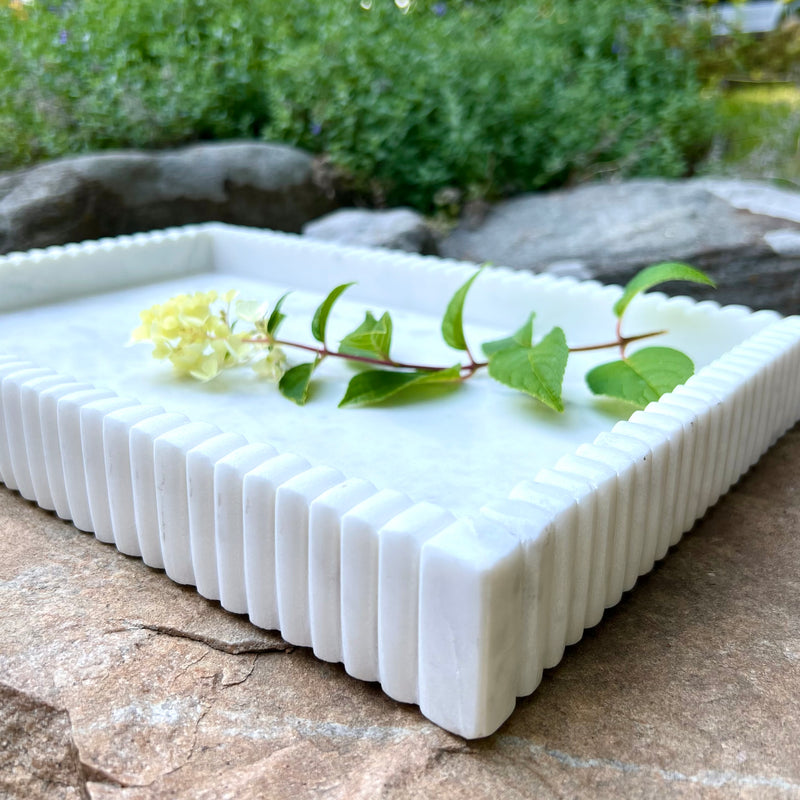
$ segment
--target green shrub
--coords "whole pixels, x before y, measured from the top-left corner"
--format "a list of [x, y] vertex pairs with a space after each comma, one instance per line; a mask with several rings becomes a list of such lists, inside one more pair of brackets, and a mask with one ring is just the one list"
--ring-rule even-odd
[[36, 3], [24, 19], [9, 9], [0, 9], [0, 68], [6, 79], [0, 91], [0, 168], [48, 157], [102, 148], [130, 146], [158, 147], [200, 138], [219, 138], [254, 135], [267, 116], [264, 70], [266, 43], [257, 3], [224, 4], [218, 0], [176, 0], [166, 3], [149, 0], [79, 0], [60, 8]]
[[[673, 176], [683, 174], [708, 143], [708, 109], [701, 97], [692, 61], [670, 43], [674, 23], [655, 3], [576, 0], [510, 4], [485, 10], [483, 5], [417, 3], [408, 14], [398, 14], [391, 3], [375, 0], [369, 12], [357, 7], [325, 17], [314, 39], [285, 45], [270, 74], [272, 117], [265, 136], [293, 141], [307, 148], [330, 154], [332, 160], [364, 180], [377, 179], [390, 200], [429, 208], [436, 191], [449, 184], [483, 196], [552, 185], [606, 171]], [[440, 16], [433, 12], [435, 4], [447, 10]]]
[[392, 0], [252, 0], [248, 3], [219, 0], [72, 0], [61, 7], [35, 3], [26, 19], [0, 4], [0, 169], [54, 156], [110, 147], [159, 147], [201, 139], [262, 136], [326, 153], [365, 190], [375, 186], [387, 201], [430, 209], [437, 191], [453, 186], [465, 196], [489, 196], [554, 185], [603, 173], [683, 175], [708, 143], [710, 105], [702, 99], [693, 61], [680, 46], [674, 21], [656, 0], [532, 0], [522, 4], [505, 0], [413, 0], [404, 13]]

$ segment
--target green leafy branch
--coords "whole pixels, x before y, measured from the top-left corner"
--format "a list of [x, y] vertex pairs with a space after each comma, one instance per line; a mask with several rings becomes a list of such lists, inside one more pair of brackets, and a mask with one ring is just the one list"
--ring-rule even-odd
[[[436, 366], [398, 361], [391, 357], [393, 322], [388, 311], [377, 318], [368, 310], [361, 325], [343, 337], [336, 350], [329, 346], [326, 327], [336, 302], [353, 283], [337, 285], [316, 309], [310, 325], [315, 345], [280, 338], [279, 330], [286, 316], [281, 309], [288, 294], [284, 294], [271, 309], [250, 301], [237, 301], [235, 319], [230, 310], [235, 291], [223, 295], [224, 308], [216, 310], [217, 295], [213, 292], [179, 296], [141, 313], [142, 323], [133, 336], [134, 340], [154, 342], [154, 357], [169, 359], [177, 371], [201, 380], [210, 380], [224, 369], [250, 363], [260, 375], [277, 380], [280, 393], [300, 406], [307, 402], [316, 370], [327, 358], [344, 359], [365, 368], [351, 379], [339, 407], [368, 405], [382, 402], [410, 389], [435, 384], [459, 384], [483, 369], [500, 383], [530, 395], [555, 411], [563, 412], [562, 384], [570, 353], [619, 348], [620, 359], [591, 369], [585, 377], [592, 393], [617, 398], [641, 407], [686, 381], [694, 372], [694, 364], [684, 353], [667, 347], [648, 347], [627, 355], [629, 344], [664, 334], [659, 330], [625, 337], [622, 333], [622, 319], [632, 300], [639, 294], [666, 281], [682, 280], [714, 286], [707, 275], [685, 264], [669, 262], [645, 268], [629, 282], [613, 309], [618, 323], [613, 341], [571, 348], [561, 327], [554, 327], [538, 340], [534, 338], [534, 312], [512, 335], [481, 344], [484, 360], [477, 360], [465, 337], [463, 314], [466, 297], [482, 270], [476, 271], [455, 293], [447, 305], [440, 328], [444, 342], [467, 358], [450, 365]], [[285, 348], [308, 352], [314, 358], [286, 369]], [[239, 321], [253, 324], [249, 331], [237, 331]]]

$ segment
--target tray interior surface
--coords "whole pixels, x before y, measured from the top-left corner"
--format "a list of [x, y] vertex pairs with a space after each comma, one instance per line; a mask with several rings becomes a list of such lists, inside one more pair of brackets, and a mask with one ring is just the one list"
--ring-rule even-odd
[[[346, 250], [311, 248], [309, 260], [317, 271], [305, 271], [294, 242], [287, 262], [279, 246], [264, 266], [263, 256], [270, 253], [270, 234], [256, 239], [223, 229], [215, 253], [195, 262], [202, 271], [159, 282], [158, 248], [143, 251], [145, 285], [91, 294], [92, 288], [106, 290], [109, 280], [83, 281], [77, 297], [0, 313], [0, 350], [144, 402], [153, 402], [235, 433], [340, 469], [346, 476], [370, 479], [377, 487], [404, 491], [415, 501], [429, 500], [462, 515], [476, 512], [485, 502], [507, 496], [513, 487], [629, 415], [633, 408], [590, 396], [583, 375], [590, 367], [617, 357], [613, 350], [572, 355], [564, 381], [565, 413], [559, 414], [479, 373], [458, 391], [432, 390], [418, 404], [402, 400], [376, 407], [340, 409], [336, 406], [355, 370], [342, 362], [329, 358], [319, 369], [312, 399], [305, 408], [296, 407], [249, 370], [235, 370], [207, 384], [174, 377], [167, 363], [152, 360], [148, 344], [126, 346], [141, 310], [181, 292], [238, 289], [242, 298], [274, 302], [286, 289], [294, 289], [283, 309], [289, 314], [281, 333], [284, 338], [313, 343], [309, 327], [313, 311], [330, 287], [355, 279], [360, 283], [338, 301], [328, 327], [330, 344], [361, 323], [366, 309], [392, 312], [395, 334], [392, 353], [395, 358], [447, 366], [464, 357], [444, 344], [439, 333], [440, 315], [451, 293], [469, 273], [467, 266], [449, 267], [443, 285], [420, 286], [417, 273], [436, 272], [435, 260], [413, 259], [407, 280], [401, 266], [383, 270], [387, 258], [375, 254], [373, 272], [364, 271], [371, 254], [356, 253], [350, 272]], [[485, 273], [475, 284], [465, 309], [466, 337], [477, 354], [481, 342], [513, 332], [530, 310], [537, 310], [540, 336], [556, 321], [564, 326], [570, 344], [597, 343], [613, 338], [614, 320], [610, 310], [619, 289], [545, 280], [538, 286], [530, 276]], [[629, 332], [669, 327], [670, 333], [651, 342], [686, 350], [699, 369], [778, 317], [653, 295], [643, 298], [627, 320]], [[319, 254], [336, 255], [336, 262], [319, 271]], [[288, 351], [292, 364], [307, 359], [298, 351]], [[526, 289], [511, 292], [503, 282]], [[189, 271], [166, 268], [161, 274]]]

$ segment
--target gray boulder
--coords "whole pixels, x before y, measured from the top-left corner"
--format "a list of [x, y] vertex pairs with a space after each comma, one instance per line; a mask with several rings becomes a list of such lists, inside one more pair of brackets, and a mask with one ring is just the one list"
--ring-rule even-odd
[[380, 247], [433, 255], [437, 252], [435, 239], [432, 232], [421, 215], [407, 207], [388, 210], [340, 209], [306, 224], [303, 228], [303, 233], [309, 237], [345, 245]]
[[743, 303], [756, 308], [773, 308], [787, 314], [800, 311], [800, 258], [796, 237], [800, 232], [800, 194], [757, 183], [725, 180], [700, 179], [687, 181], [641, 180], [615, 184], [594, 184], [552, 192], [524, 195], [495, 205], [478, 225], [464, 222], [439, 244], [443, 256], [563, 274], [565, 262], [577, 277], [593, 277], [608, 283], [624, 283], [641, 267], [664, 260], [683, 260], [708, 271], [718, 281], [718, 290], [694, 289], [681, 283], [677, 290], [727, 303]]
[[109, 152], [59, 160], [0, 176], [0, 253], [207, 221], [217, 221], [297, 232], [305, 222], [335, 208], [334, 193], [317, 179], [314, 161], [310, 155], [291, 147], [252, 142], [198, 145], [171, 151], [147, 152]]

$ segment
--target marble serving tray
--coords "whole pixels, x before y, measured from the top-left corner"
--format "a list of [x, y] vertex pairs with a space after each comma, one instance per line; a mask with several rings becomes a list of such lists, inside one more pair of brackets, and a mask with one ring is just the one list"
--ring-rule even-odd
[[[343, 662], [349, 675], [380, 683], [388, 696], [417, 705], [434, 723], [470, 739], [493, 733], [584, 629], [595, 624], [800, 415], [800, 318], [650, 293], [635, 300], [626, 316], [626, 334], [667, 328], [657, 343], [686, 350], [699, 369], [693, 379], [642, 411], [590, 396], [583, 379], [586, 370], [615, 356], [607, 351], [573, 355], [564, 380], [566, 412], [557, 414], [479, 374], [457, 392], [437, 392], [421, 404], [402, 401], [374, 408], [337, 409], [351, 370], [346, 364], [323, 364], [312, 402], [300, 409], [282, 398], [273, 386], [245, 373], [227, 374], [207, 385], [178, 379], [142, 345], [125, 346], [140, 310], [182, 291], [239, 289], [243, 298], [273, 301], [290, 288], [284, 335], [309, 342], [312, 310], [334, 285], [357, 281], [337, 304], [329, 326], [331, 342], [359, 324], [366, 309], [393, 312], [396, 358], [451, 365], [459, 358], [440, 341], [439, 321], [450, 296], [476, 268], [462, 263], [310, 242], [295, 236], [210, 224], [1, 257], [0, 267], [0, 477], [7, 487], [186, 585], [325, 659]], [[495, 268], [482, 273], [464, 307], [467, 337], [473, 347], [513, 331], [535, 309], [539, 336], [558, 323], [574, 346], [613, 339], [613, 305], [621, 289]]]

